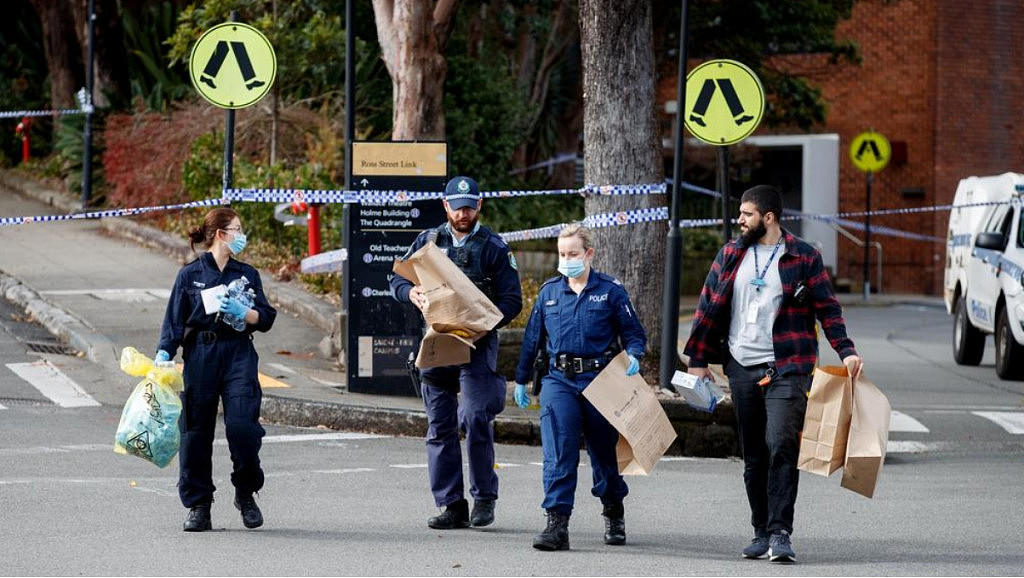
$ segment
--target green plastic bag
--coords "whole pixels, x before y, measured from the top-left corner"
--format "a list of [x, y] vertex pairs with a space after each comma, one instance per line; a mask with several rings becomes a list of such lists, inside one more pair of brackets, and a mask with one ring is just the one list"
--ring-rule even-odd
[[172, 363], [156, 364], [133, 348], [123, 349], [120, 366], [124, 372], [137, 377], [145, 375], [145, 379], [136, 386], [126, 403], [115, 436], [114, 452], [139, 457], [163, 468], [170, 464], [178, 451], [180, 443], [178, 421], [182, 408], [179, 392], [184, 388], [181, 374]]

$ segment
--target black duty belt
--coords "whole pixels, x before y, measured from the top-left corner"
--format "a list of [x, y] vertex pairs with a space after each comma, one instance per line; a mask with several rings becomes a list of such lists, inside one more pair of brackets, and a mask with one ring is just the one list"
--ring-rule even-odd
[[590, 358], [575, 357], [567, 354], [558, 354], [555, 359], [555, 368], [564, 374], [569, 377], [580, 374], [589, 372], [598, 371], [604, 368], [608, 363], [608, 357]]
[[227, 341], [241, 339], [251, 339], [251, 334], [244, 332], [239, 332], [232, 330], [229, 332], [211, 331], [207, 330], [197, 332], [196, 337], [197, 344], [198, 343], [210, 344], [219, 341]]

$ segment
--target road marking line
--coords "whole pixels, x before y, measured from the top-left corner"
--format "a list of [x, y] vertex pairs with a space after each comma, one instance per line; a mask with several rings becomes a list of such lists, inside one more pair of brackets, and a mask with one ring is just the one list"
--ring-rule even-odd
[[285, 365], [278, 363], [266, 363], [265, 365], [286, 373], [291, 374], [297, 374], [297, 372], [289, 367]]
[[974, 411], [973, 414], [987, 419], [995, 423], [1011, 434], [1019, 435], [1024, 434], [1024, 412], [990, 412]]
[[928, 433], [930, 430], [920, 422], [909, 415], [896, 411], [891, 411], [889, 432], [913, 432]]
[[290, 388], [291, 386], [278, 380], [266, 375], [262, 373], [258, 373], [258, 378], [260, 385], [262, 389], [275, 388]]
[[97, 407], [102, 405], [94, 399], [83, 389], [52, 364], [45, 360], [28, 363], [14, 363], [6, 364], [14, 373], [32, 385], [48, 398], [61, 407]]
[[886, 454], [901, 453], [922, 453], [933, 450], [936, 446], [932, 444], [916, 441], [894, 441], [890, 440], [887, 444]]
[[[387, 438], [393, 436], [387, 436], [372, 434], [349, 432], [334, 432], [336, 433], [314, 434], [286, 434], [271, 436], [265, 436], [262, 440], [264, 444], [269, 443], [284, 443], [314, 441], [337, 440], [358, 440]], [[220, 443], [227, 444], [226, 439], [219, 439]]]
[[358, 473], [373, 472], [377, 470], [374, 468], [361, 468], [349, 468], [326, 470], [313, 470], [312, 469], [313, 473], [326, 474], [337, 474]]
[[7, 407], [1, 404], [0, 405], [0, 410], [4, 410], [8, 409]]
[[390, 467], [400, 469], [411, 469], [426, 468], [429, 466], [425, 464], [392, 464], [388, 466]]

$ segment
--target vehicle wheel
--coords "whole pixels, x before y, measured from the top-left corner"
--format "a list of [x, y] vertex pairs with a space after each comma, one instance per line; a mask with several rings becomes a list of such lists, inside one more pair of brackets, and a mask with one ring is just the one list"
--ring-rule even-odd
[[953, 344], [954, 359], [958, 365], [978, 366], [983, 356], [985, 344], [985, 334], [973, 326], [968, 318], [966, 298], [962, 296], [957, 299], [954, 313]]
[[997, 321], [995, 337], [996, 351], [996, 372], [1000, 378], [1010, 380], [1019, 380], [1024, 379], [1024, 347], [1017, 343], [1013, 335], [1007, 311], [1004, 306], [999, 313]]

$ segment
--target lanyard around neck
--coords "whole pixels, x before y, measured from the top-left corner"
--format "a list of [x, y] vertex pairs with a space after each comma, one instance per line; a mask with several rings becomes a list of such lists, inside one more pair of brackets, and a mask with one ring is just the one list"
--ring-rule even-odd
[[766, 284], [764, 279], [778, 251], [784, 240], [784, 236], [780, 236], [763, 270], [759, 266], [757, 247], [758, 243], [755, 242], [752, 247], [754, 252], [755, 278], [750, 281], [757, 291]]

